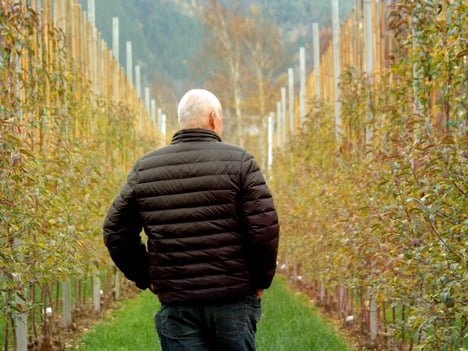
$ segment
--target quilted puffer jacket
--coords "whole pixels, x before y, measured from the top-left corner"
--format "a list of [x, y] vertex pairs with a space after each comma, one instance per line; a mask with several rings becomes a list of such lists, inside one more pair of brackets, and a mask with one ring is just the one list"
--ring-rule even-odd
[[[147, 154], [137, 161], [129, 174], [127, 181], [111, 206], [104, 222], [104, 242], [118, 268], [142, 290], [150, 286], [163, 304], [185, 304], [227, 302], [255, 293], [256, 288], [269, 288], [275, 272], [279, 233], [278, 219], [271, 194], [255, 160], [247, 151], [237, 146], [222, 142], [215, 132], [203, 129], [184, 129], [174, 134], [171, 144]], [[140, 234], [143, 228], [148, 242], [143, 244]]]

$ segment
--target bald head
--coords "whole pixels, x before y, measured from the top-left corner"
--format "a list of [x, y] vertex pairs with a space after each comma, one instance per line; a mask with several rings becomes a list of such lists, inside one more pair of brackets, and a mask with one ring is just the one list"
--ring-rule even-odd
[[188, 91], [181, 99], [178, 105], [177, 114], [178, 112], [178, 121], [180, 129], [197, 128], [202, 128], [215, 131], [220, 137], [222, 133], [222, 107], [217, 97], [212, 93], [203, 89], [194, 89]]

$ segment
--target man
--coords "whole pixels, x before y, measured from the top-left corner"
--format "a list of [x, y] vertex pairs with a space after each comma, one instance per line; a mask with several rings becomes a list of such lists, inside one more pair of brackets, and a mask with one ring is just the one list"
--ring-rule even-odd
[[[154, 318], [163, 351], [201, 350], [244, 351], [255, 350], [256, 323], [260, 320], [262, 291], [270, 286], [275, 272], [279, 232], [278, 218], [270, 192], [254, 158], [244, 149], [221, 141], [223, 128], [221, 103], [211, 92], [195, 88], [184, 95], [178, 104], [178, 121], [181, 129], [174, 134], [171, 144], [147, 154], [136, 162], [125, 183], [109, 210], [104, 223], [104, 241], [113, 260], [121, 271], [141, 289], [150, 288], [158, 297], [162, 306]], [[143, 228], [147, 236], [147, 246], [141, 240], [140, 233]]]

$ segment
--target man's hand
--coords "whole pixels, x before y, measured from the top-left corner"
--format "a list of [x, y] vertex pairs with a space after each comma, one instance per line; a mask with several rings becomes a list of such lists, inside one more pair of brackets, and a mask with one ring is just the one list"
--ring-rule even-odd
[[152, 293], [156, 295], [157, 295], [157, 291], [155, 286], [152, 284], [150, 284], [149, 288]]
[[263, 295], [264, 289], [257, 289], [256, 292], [257, 297], [260, 299], [261, 299]]

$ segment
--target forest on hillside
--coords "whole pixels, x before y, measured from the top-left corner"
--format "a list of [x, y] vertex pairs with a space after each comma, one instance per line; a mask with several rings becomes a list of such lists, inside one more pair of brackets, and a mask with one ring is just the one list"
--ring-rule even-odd
[[[154, 87], [154, 93], [158, 100], [172, 99], [167, 96], [167, 91], [178, 94], [188, 87], [195, 85], [204, 85], [207, 77], [199, 70], [194, 70], [193, 66], [202, 54], [207, 33], [203, 23], [203, 12], [213, 6], [209, 0], [95, 0], [96, 27], [111, 48], [112, 42], [112, 17], [119, 17], [120, 49], [119, 60], [125, 68], [125, 41], [132, 41], [133, 63], [141, 66], [144, 82]], [[288, 54], [291, 63], [299, 47], [311, 42], [311, 23], [316, 22], [325, 27], [330, 26], [331, 16], [331, 1], [313, 0], [296, 0], [292, 1], [276, 0], [240, 0], [236, 1], [219, 0], [214, 1], [221, 6], [248, 14], [254, 14], [272, 23], [270, 30], [278, 31], [278, 37]], [[339, 0], [341, 18], [346, 17], [354, 5], [353, 0]], [[87, 0], [80, 0], [83, 8], [87, 12]]]

